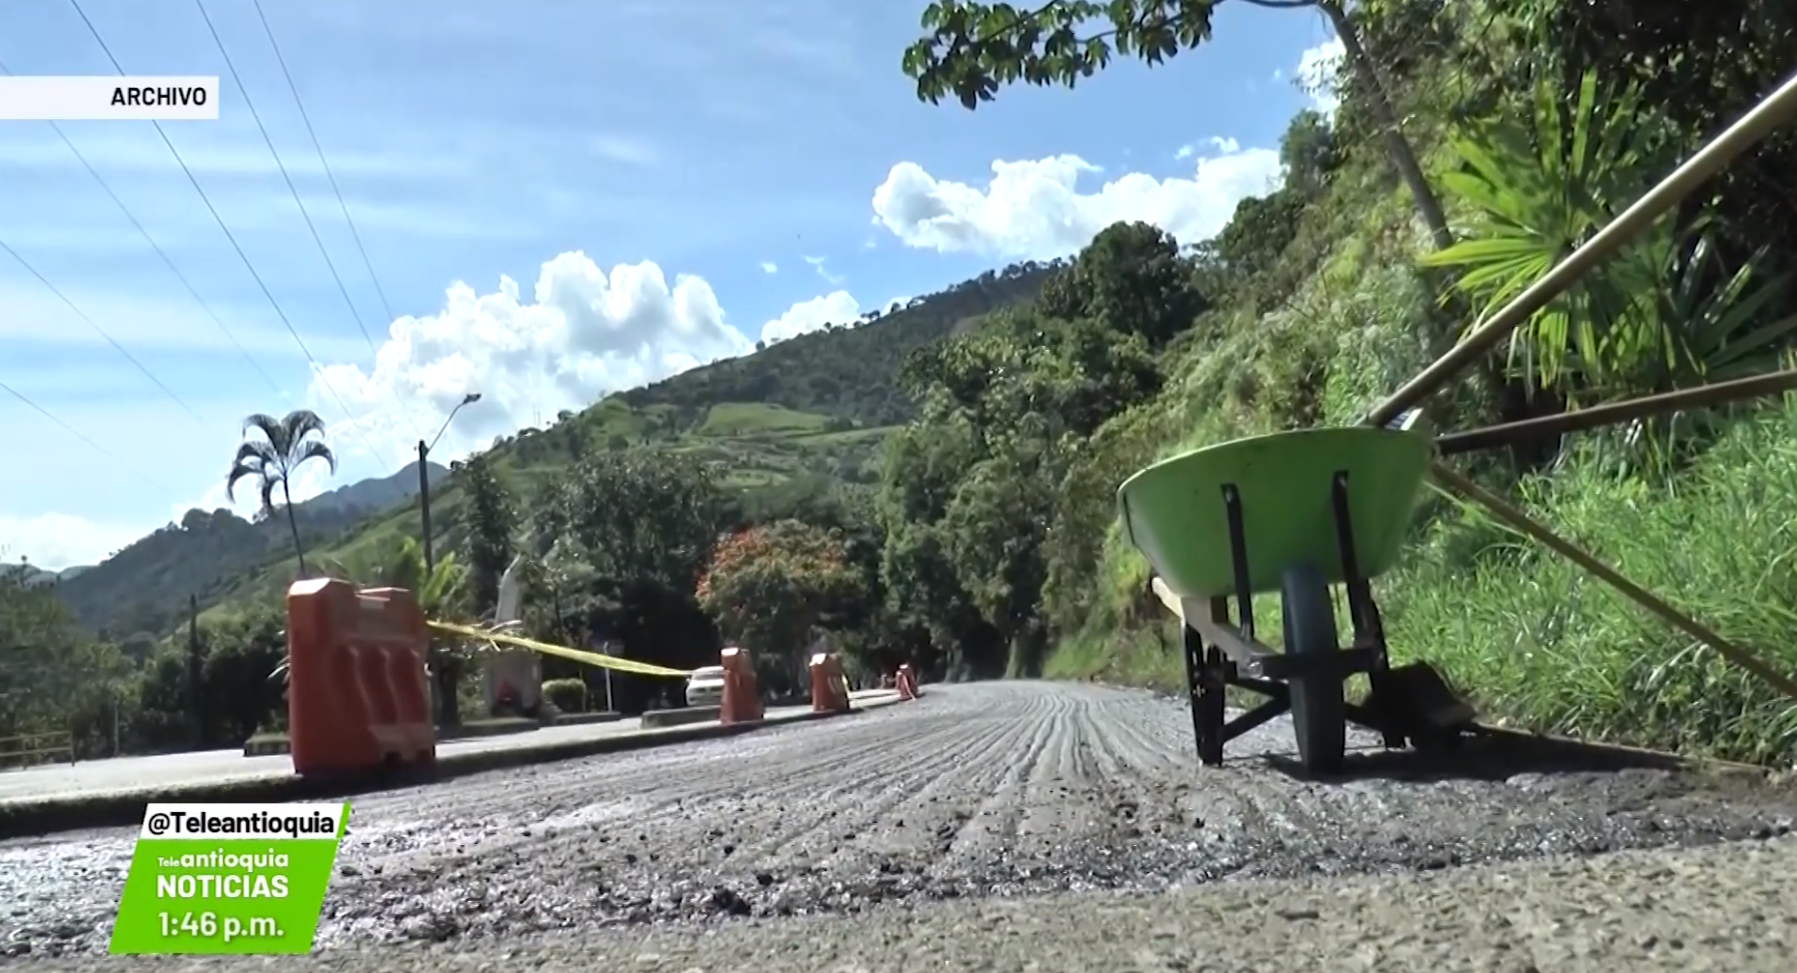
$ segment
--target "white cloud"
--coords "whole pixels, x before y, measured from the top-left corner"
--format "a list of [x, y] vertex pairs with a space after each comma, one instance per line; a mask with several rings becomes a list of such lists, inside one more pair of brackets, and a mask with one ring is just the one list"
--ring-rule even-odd
[[627, 135], [609, 134], [600, 134], [588, 137], [587, 146], [590, 152], [599, 158], [628, 165], [640, 167], [653, 165], [660, 160], [660, 152], [654, 144], [645, 139]]
[[833, 286], [839, 286], [843, 284], [846, 278], [827, 270], [827, 258], [819, 256], [802, 256], [802, 260], [812, 268], [820, 277]]
[[[236, 353], [231, 336], [260, 361], [275, 356], [299, 356], [301, 352], [291, 336], [273, 317], [266, 304], [211, 302], [210, 307], [231, 330], [229, 338], [195, 301], [178, 293], [172, 283], [159, 294], [150, 286], [102, 290], [77, 284], [58, 287], [84, 313], [121, 344], [135, 351]], [[0, 332], [0, 344], [32, 344], [49, 347], [107, 346], [105, 339], [40, 282], [25, 277], [0, 274]], [[308, 327], [309, 321], [295, 322], [313, 354], [331, 357], [354, 357], [367, 351], [359, 332], [352, 337]]]
[[838, 291], [795, 304], [782, 316], [765, 324], [761, 332], [761, 339], [770, 343], [819, 329], [829, 324], [853, 325], [862, 312], [857, 301], [846, 291]]
[[[482, 402], [462, 410], [446, 443], [466, 447], [515, 430], [542, 414], [586, 406], [609, 392], [648, 383], [700, 364], [747, 351], [750, 343], [728, 324], [711, 286], [701, 278], [678, 274], [671, 284], [660, 267], [651, 262], [617, 266], [607, 273], [582, 252], [567, 252], [546, 262], [528, 299], [515, 279], [501, 277], [497, 291], [482, 295], [462, 281], [449, 287], [443, 308], [430, 316], [401, 318], [392, 324], [369, 374], [356, 364], [330, 364], [315, 374], [309, 394], [315, 403], [333, 403], [332, 388], [361, 419], [333, 431], [333, 442], [356, 450], [365, 434], [388, 459], [402, 458], [419, 434], [430, 435], [469, 391], [481, 392]], [[415, 428], [395, 413], [398, 402], [404, 402]]]
[[[58, 570], [75, 565], [95, 565], [168, 523], [178, 523], [189, 510], [198, 509], [210, 512], [224, 507], [251, 521], [259, 511], [258, 485], [252, 480], [239, 483], [234, 501], [226, 497], [224, 478], [221, 474], [192, 502], [172, 504], [167, 517], [156, 521], [98, 522], [82, 516], [53, 512], [27, 517], [0, 515], [0, 560], [14, 563], [22, 557], [41, 569]], [[291, 486], [294, 502], [303, 502], [344, 483], [331, 477], [327, 466], [313, 461], [297, 472]]]
[[22, 557], [38, 568], [57, 570], [74, 565], [92, 565], [147, 533], [144, 526], [94, 522], [82, 517], [58, 513], [47, 513], [38, 516], [22, 518], [0, 515], [0, 558], [15, 563]]
[[[477, 171], [469, 154], [416, 150], [351, 150], [334, 147], [329, 156], [330, 171], [338, 180], [379, 178], [402, 179], [414, 185], [422, 181], [468, 178]], [[84, 156], [106, 175], [167, 175], [176, 164], [167, 147], [149, 131], [128, 126], [65, 128]], [[200, 138], [188, 137], [178, 142], [183, 161], [205, 183], [209, 177], [277, 176], [277, 165], [254, 128], [231, 135], [216, 133]], [[10, 169], [79, 170], [79, 162], [50, 126], [9, 130], [7, 139], [0, 140], [0, 166]], [[313, 151], [283, 151], [280, 161], [294, 179], [325, 176], [324, 166]], [[407, 144], [396, 138], [394, 146]]]
[[[330, 364], [315, 374], [308, 394], [315, 407], [336, 414], [333, 388], [359, 420], [332, 424], [332, 444], [347, 454], [366, 453], [365, 439], [390, 462], [406, 462], [419, 435], [432, 435], [467, 392], [479, 391], [483, 399], [459, 412], [439, 451], [445, 460], [562, 409], [579, 409], [614, 391], [656, 381], [698, 365], [751, 351], [752, 341], [729, 322], [711, 286], [698, 276], [676, 275], [671, 282], [655, 262], [614, 266], [608, 273], [581, 252], [569, 252], [545, 262], [529, 295], [510, 277], [502, 277], [496, 291], [482, 295], [461, 281], [448, 288], [444, 307], [433, 315], [398, 319], [378, 349], [371, 373], [358, 364]], [[841, 290], [796, 304], [760, 329], [762, 340], [780, 340], [833, 323], [853, 324], [862, 309], [849, 293]], [[313, 486], [296, 484], [309, 497]]]
[[1078, 185], [1082, 177], [1099, 174], [1100, 168], [1073, 154], [1037, 160], [993, 162], [991, 179], [982, 187], [935, 178], [913, 161], [895, 165], [873, 195], [874, 220], [910, 247], [1007, 259], [1046, 259], [1075, 252], [1100, 230], [1117, 221], [1145, 221], [1160, 226], [1187, 243], [1209, 238], [1225, 225], [1241, 198], [1266, 192], [1281, 177], [1278, 153], [1271, 149], [1241, 147], [1231, 140], [1212, 140], [1210, 155], [1199, 152], [1190, 175], [1161, 179], [1142, 173], [1127, 173], [1083, 193]]
[[1218, 154], [1225, 155], [1235, 154], [1240, 151], [1239, 144], [1234, 138], [1210, 137], [1197, 144], [1190, 144], [1182, 146], [1175, 152], [1175, 159], [1182, 161], [1188, 160], [1196, 157], [1201, 150], [1202, 146], [1211, 146]]
[[1294, 84], [1312, 100], [1312, 105], [1317, 111], [1332, 117], [1340, 104], [1337, 88], [1337, 78], [1343, 62], [1344, 50], [1342, 42], [1337, 38], [1303, 51], [1296, 70]]
[[775, 263], [768, 261], [762, 261], [759, 265], [763, 273], [771, 275], [778, 273], [778, 267]]

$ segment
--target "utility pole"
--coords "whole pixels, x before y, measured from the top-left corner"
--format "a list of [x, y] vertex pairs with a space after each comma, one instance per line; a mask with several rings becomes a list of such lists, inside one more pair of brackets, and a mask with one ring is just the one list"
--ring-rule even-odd
[[[428, 463], [429, 453], [461, 408], [479, 401], [482, 393], [474, 392], [466, 395], [449, 413], [435, 437], [428, 441], [421, 439], [417, 443], [421, 528], [421, 548], [426, 578], [434, 568], [434, 552], [430, 514], [430, 481]], [[429, 652], [429, 662], [434, 689], [434, 709], [439, 719], [454, 722], [455, 712], [455, 687], [447, 675], [448, 664], [433, 639]]]
[[201, 686], [202, 667], [201, 646], [197, 625], [198, 613], [197, 596], [190, 593], [187, 672], [190, 730], [193, 746], [198, 749], [204, 746], [204, 725], [201, 710], [202, 697]]
[[432, 532], [430, 516], [430, 487], [428, 471], [429, 445], [421, 438], [417, 444], [419, 491], [421, 502], [421, 536], [423, 559], [427, 576], [434, 566]]
[[460, 403], [451, 410], [435, 437], [428, 442], [420, 438], [417, 445], [421, 525], [421, 541], [424, 564], [427, 574], [434, 566], [434, 557], [430, 516], [430, 488], [428, 464], [429, 452], [444, 433], [455, 416], [463, 407], [478, 402], [482, 397], [481, 393], [475, 392], [466, 395]]

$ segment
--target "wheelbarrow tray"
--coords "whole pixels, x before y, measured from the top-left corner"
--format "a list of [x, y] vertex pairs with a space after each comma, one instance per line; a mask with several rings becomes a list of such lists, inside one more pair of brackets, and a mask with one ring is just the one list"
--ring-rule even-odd
[[1432, 439], [1413, 432], [1367, 427], [1346, 427], [1292, 431], [1240, 439], [1183, 453], [1140, 470], [1118, 488], [1118, 503], [1127, 539], [1147, 558], [1157, 575], [1181, 598], [1211, 598], [1237, 594], [1224, 488], [1233, 484], [1240, 499], [1250, 589], [1255, 593], [1279, 591], [1286, 568], [1307, 562], [1316, 565], [1330, 584], [1345, 581], [1332, 502], [1332, 484], [1337, 472], [1348, 475], [1348, 501], [1358, 572], [1362, 579], [1375, 578], [1395, 565], [1433, 451]]

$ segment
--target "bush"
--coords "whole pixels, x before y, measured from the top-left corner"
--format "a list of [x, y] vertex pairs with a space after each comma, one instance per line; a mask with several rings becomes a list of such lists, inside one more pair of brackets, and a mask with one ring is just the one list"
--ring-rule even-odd
[[562, 712], [573, 713], [581, 713], [587, 711], [588, 691], [584, 682], [578, 678], [551, 679], [542, 684], [542, 695]]

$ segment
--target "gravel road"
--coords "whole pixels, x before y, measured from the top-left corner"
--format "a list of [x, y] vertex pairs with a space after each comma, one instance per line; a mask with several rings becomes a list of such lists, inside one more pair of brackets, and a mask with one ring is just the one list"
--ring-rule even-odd
[[[1102, 943], [1112, 959], [1165, 947], [1165, 956], [1227, 944], [1238, 970], [1252, 946], [1236, 934], [1268, 912], [1267, 896], [1322, 897], [1324, 918], [1276, 920], [1321, 928], [1372, 904], [1443, 935], [1472, 904], [1421, 907], [1415, 890], [1385, 902], [1379, 882], [1494, 883], [1482, 870], [1446, 868], [1633, 848], [1662, 848], [1784, 835], [1797, 817], [1797, 793], [1755, 781], [1642, 769], [1586, 771], [1460, 755], [1453, 769], [1376, 759], [1352, 782], [1306, 783], [1281, 772], [1273, 755], [1290, 750], [1289, 730], [1278, 723], [1232, 745], [1233, 764], [1210, 772], [1196, 768], [1185, 707], [1144, 693], [1070, 684], [1008, 683], [933, 687], [923, 700], [837, 721], [775, 729], [744, 737], [508, 771], [357, 799], [317, 945], [357, 970], [449, 965], [446, 949], [494, 959], [508, 953], [566, 949], [568, 965], [643, 942], [704, 953], [736, 942], [776, 951], [840, 936], [841, 949], [965, 926], [989, 938], [994, 968], [1022, 968], [1021, 930], [1067, 918], [1065, 894], [1087, 895], [1076, 928], [1114, 907], [1118, 933], [1145, 922], [1141, 936]], [[0, 957], [34, 962], [103, 952], [133, 833], [115, 830], [0, 843]], [[1512, 874], [1608, 883], [1579, 861]], [[744, 953], [716, 953], [671, 968], [734, 969]], [[878, 967], [877, 957], [818, 966], [797, 955], [799, 969]], [[1036, 955], [1043, 969], [1079, 967], [1084, 957]], [[1154, 926], [1166, 908], [1190, 911], [1184, 925]], [[1166, 968], [1142, 959], [1082, 968]], [[1583, 912], [1550, 913], [1538, 922], [1579, 923]], [[1424, 949], [1414, 930], [1388, 949]], [[1737, 916], [1737, 925], [1774, 921], [1768, 911]], [[1767, 856], [1781, 841], [1743, 845]], [[1203, 928], [1232, 913], [1230, 931]]]

